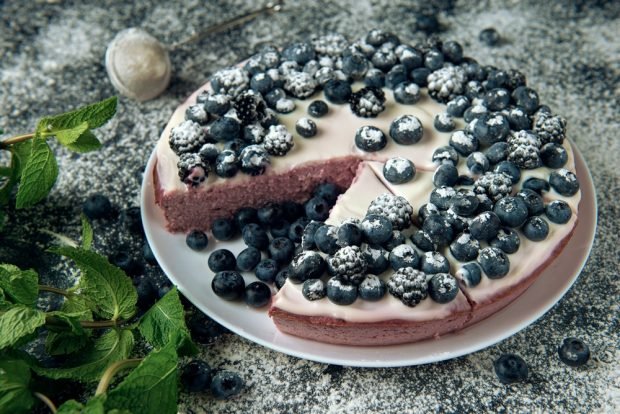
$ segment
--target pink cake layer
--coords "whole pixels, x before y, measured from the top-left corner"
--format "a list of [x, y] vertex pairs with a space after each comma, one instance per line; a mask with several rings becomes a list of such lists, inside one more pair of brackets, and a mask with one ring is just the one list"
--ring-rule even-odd
[[346, 156], [323, 161], [312, 161], [277, 173], [267, 170], [265, 174], [251, 177], [245, 180], [213, 185], [198, 189], [191, 188], [186, 191], [175, 190], [166, 192], [162, 189], [156, 167], [153, 171], [153, 178], [155, 185], [156, 201], [164, 211], [168, 230], [172, 232], [188, 232], [195, 229], [205, 231], [209, 230], [213, 221], [219, 218], [230, 218], [239, 208], [250, 206], [257, 208], [271, 202], [295, 201], [304, 202], [310, 197], [314, 188], [320, 183], [331, 182], [344, 189], [349, 187], [355, 177], [361, 158], [353, 156]]

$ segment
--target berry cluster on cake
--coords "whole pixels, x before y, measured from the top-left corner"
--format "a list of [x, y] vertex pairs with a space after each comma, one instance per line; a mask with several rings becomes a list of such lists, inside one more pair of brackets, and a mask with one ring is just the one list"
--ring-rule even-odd
[[[189, 233], [188, 244], [206, 246], [205, 231], [219, 240], [229, 240], [240, 233], [248, 247], [237, 256], [222, 247], [209, 256], [214, 292], [226, 300], [244, 299], [252, 306], [270, 305], [269, 314], [281, 332], [324, 342], [352, 345], [384, 345], [418, 341], [461, 329], [496, 313], [524, 292], [567, 243], [576, 225], [580, 194], [571, 146], [565, 138], [566, 121], [543, 105], [521, 72], [482, 65], [465, 55], [459, 43], [432, 38], [415, 46], [402, 43], [395, 34], [375, 29], [353, 43], [338, 33], [318, 36], [280, 48], [267, 47], [241, 65], [220, 70], [176, 110], [157, 145], [154, 178], [157, 204], [163, 209], [169, 231]], [[254, 273], [258, 281], [246, 285], [241, 273]]]

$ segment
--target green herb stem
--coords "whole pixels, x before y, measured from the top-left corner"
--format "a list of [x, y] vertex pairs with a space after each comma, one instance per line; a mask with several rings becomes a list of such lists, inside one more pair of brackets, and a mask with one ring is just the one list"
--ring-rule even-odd
[[65, 290], [45, 285], [38, 285], [38, 287], [39, 291], [43, 291], [55, 293], [63, 296], [67, 298], [71, 296], [71, 293]]
[[8, 146], [34, 138], [35, 134], [36, 133], [27, 133], [29, 134], [24, 134], [11, 137], [4, 140], [0, 142], [0, 148], [4, 148], [4, 149], [8, 148]]
[[103, 374], [98, 384], [97, 388], [95, 392], [95, 396], [100, 395], [105, 393], [111, 382], [116, 374], [120, 371], [125, 369], [132, 368], [138, 366], [143, 359], [141, 358], [135, 358], [133, 359], [127, 359], [115, 362], [109, 366]]
[[53, 402], [46, 396], [45, 395], [38, 392], [33, 392], [33, 395], [43, 402], [50, 410], [53, 414], [57, 414], [57, 409]]

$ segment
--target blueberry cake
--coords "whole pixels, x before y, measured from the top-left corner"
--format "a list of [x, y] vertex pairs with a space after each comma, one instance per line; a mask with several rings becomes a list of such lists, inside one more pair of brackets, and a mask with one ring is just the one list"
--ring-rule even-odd
[[[226, 300], [241, 300], [244, 296], [242, 272], [252, 272], [276, 293], [269, 302], [269, 314], [280, 331], [308, 339], [345, 345], [384, 345], [413, 342], [460, 330], [497, 312], [523, 293], [564, 247], [575, 229], [581, 195], [570, 143], [565, 138], [566, 121], [541, 103], [521, 72], [485, 66], [464, 55], [459, 43], [432, 38], [418, 45], [403, 44], [395, 34], [375, 29], [353, 43], [340, 34], [321, 35], [280, 48], [267, 47], [240, 65], [218, 71], [175, 112], [158, 143], [153, 174], [157, 202], [164, 213], [169, 232], [210, 232], [219, 240], [231, 240], [236, 230], [248, 247], [237, 256], [213, 252], [210, 262], [217, 294]], [[245, 290], [246, 303], [265, 305], [264, 287]], [[260, 289], [261, 301], [252, 299]]]

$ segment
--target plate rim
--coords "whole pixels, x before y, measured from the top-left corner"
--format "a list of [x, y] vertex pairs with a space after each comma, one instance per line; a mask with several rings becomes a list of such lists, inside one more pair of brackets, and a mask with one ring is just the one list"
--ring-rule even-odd
[[[474, 329], [479, 329], [518, 302], [523, 295], [493, 315], [475, 324], [456, 332], [443, 335], [439, 338], [406, 344], [383, 346], [369, 346], [362, 347], [327, 344], [280, 333], [273, 324], [276, 336], [268, 341], [220, 317], [212, 311], [189, 289], [185, 289], [181, 280], [174, 276], [173, 272], [164, 260], [158, 249], [152, 227], [153, 223], [147, 209], [154, 208], [161, 212], [154, 199], [153, 169], [155, 165], [157, 146], [153, 149], [146, 166], [141, 186], [140, 197], [141, 215], [146, 238], [163, 272], [178, 288], [181, 293], [201, 311], [220, 324], [240, 336], [269, 349], [299, 358], [322, 363], [371, 368], [412, 366], [438, 362], [463, 356], [485, 349], [521, 331], [547, 314], [551, 308], [561, 300], [574, 284], [588, 261], [594, 242], [598, 218], [598, 204], [593, 179], [582, 154], [573, 142], [569, 140], [574, 154], [576, 172], [579, 178], [582, 197], [580, 204], [580, 217], [575, 228], [588, 233], [583, 234], [587, 247], [582, 250], [574, 271], [570, 278], [566, 278], [565, 284], [545, 301], [534, 314], [520, 320], [511, 327], [451, 352], [431, 353], [427, 355], [414, 355], [410, 358], [391, 360], [378, 359], [372, 355], [386, 349], [413, 348], [418, 344], [430, 342], [436, 343], [442, 339], [456, 337]], [[349, 349], [368, 354], [368, 359], [352, 358], [347, 359], [330, 357], [325, 349], [335, 351]], [[591, 215], [583, 217], [582, 203], [592, 205]], [[282, 344], [274, 342], [278, 334], [286, 338]], [[586, 221], [592, 221], [592, 228], [580, 228], [580, 223], [584, 226]], [[305, 345], [314, 351], [303, 351], [296, 349]], [[291, 349], [290, 342], [299, 345]], [[539, 282], [539, 277], [532, 286]], [[153, 204], [147, 205], [150, 200]], [[565, 253], [565, 248], [560, 254]]]

